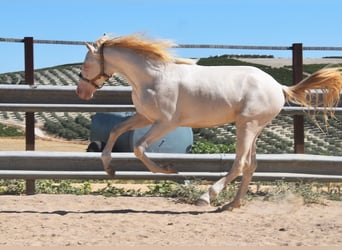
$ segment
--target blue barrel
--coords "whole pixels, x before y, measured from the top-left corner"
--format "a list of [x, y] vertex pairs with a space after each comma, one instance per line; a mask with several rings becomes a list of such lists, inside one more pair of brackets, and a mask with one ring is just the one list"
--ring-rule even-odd
[[[166, 153], [188, 153], [191, 149], [193, 142], [193, 133], [191, 128], [187, 127], [179, 127], [173, 131], [172, 131], [156, 142], [149, 146], [146, 150], [147, 152]], [[92, 118], [90, 132], [90, 142], [100, 142], [103, 146], [107, 141], [110, 132], [112, 128], [135, 114], [132, 112], [114, 112], [110, 113], [96, 113]], [[119, 137], [113, 149], [113, 152], [133, 152], [134, 144], [149, 130], [151, 126], [146, 126], [146, 127], [139, 129], [126, 132]]]

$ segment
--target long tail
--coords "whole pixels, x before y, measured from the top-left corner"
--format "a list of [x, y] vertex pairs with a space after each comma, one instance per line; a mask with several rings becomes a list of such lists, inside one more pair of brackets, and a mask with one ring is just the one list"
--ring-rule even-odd
[[[342, 76], [341, 74], [342, 68], [338, 67], [339, 68], [325, 68], [318, 71], [314, 73], [294, 86], [288, 87], [283, 89], [287, 101], [298, 104], [302, 106], [310, 108], [314, 108], [315, 111], [318, 106], [323, 106], [323, 114], [326, 121], [329, 115], [334, 118], [333, 108], [339, 103], [341, 88], [342, 90]], [[322, 98], [319, 98], [320, 91], [322, 94]]]

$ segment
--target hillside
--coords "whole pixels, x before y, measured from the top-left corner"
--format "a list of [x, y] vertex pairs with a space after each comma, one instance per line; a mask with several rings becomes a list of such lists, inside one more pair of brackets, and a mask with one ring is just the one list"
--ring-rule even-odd
[[[89, 137], [89, 131], [92, 113], [72, 113], [58, 112], [54, 113], [40, 112], [35, 114], [36, 123], [36, 127], [41, 129], [44, 133], [53, 136], [70, 140], [80, 140], [87, 141]], [[305, 139], [306, 153], [326, 155], [342, 155], [342, 117], [340, 116], [334, 120], [330, 120], [330, 127], [324, 132], [317, 127], [312, 120], [306, 117], [305, 122]], [[287, 116], [279, 115], [262, 133], [259, 137], [257, 151], [260, 153], [293, 153], [293, 120], [291, 116]], [[35, 71], [35, 84], [40, 85], [76, 85], [78, 80], [78, 74], [80, 70], [80, 64], [70, 64]], [[287, 66], [277, 68], [265, 65], [257, 64], [240, 60], [223, 57], [212, 57], [199, 60], [198, 64], [209, 65], [252, 65], [260, 68], [269, 73], [280, 82], [287, 85], [291, 84], [292, 78], [291, 67]], [[208, 129], [194, 129], [195, 139], [196, 143], [208, 141], [215, 144], [220, 144], [231, 145], [226, 151], [233, 152], [235, 141], [235, 126], [231, 124], [227, 125]], [[24, 125], [24, 113], [20, 112], [0, 112], [0, 123], [14, 125], [21, 127]], [[13, 73], [0, 74], [0, 84], [24, 84], [24, 72], [11, 72]], [[108, 84], [113, 85], [127, 85], [126, 81], [121, 76], [115, 76], [110, 80]], [[316, 70], [325, 66], [324, 64], [311, 64], [304, 67], [305, 73], [311, 73]], [[324, 128], [323, 122], [317, 117], [319, 124]]]

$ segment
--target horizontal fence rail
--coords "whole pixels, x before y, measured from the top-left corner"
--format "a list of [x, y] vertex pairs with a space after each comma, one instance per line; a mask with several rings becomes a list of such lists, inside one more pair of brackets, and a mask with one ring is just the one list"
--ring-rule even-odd
[[20, 85], [0, 84], [0, 104], [3, 103], [31, 104], [35, 103], [48, 104], [96, 104], [121, 105], [132, 104], [131, 95], [131, 87], [117, 86], [113, 87], [107, 86], [103, 87], [101, 90], [96, 92], [94, 98], [90, 100], [83, 100], [78, 97], [76, 93], [76, 86], [56, 86], [36, 85], [32, 86], [26, 85]]
[[[210, 49], [232, 49], [253, 50], [293, 50], [292, 46], [264, 46], [242, 45], [225, 45], [203, 44], [179, 44], [172, 47], [177, 48], [198, 48], [205, 49], [203, 48]], [[56, 40], [52, 40], [34, 39], [33, 43], [40, 44], [44, 44], [67, 45], [85, 45], [85, 43], [93, 43], [93, 41], [78, 41]], [[331, 51], [342, 51], [342, 47], [334, 46], [303, 46], [303, 50]], [[12, 38], [0, 38], [0, 42], [23, 43], [26, 41], [24, 39]]]
[[[95, 93], [95, 98], [88, 101], [81, 100], [75, 93], [76, 87], [74, 86], [41, 86], [31, 87], [27, 85], [16, 85], [0, 84], [0, 111], [33, 112], [134, 112], [135, 108], [132, 102], [131, 95], [131, 87], [117, 86], [108, 86], [104, 87], [99, 91]], [[315, 111], [323, 111], [323, 108], [310, 109], [306, 108], [290, 106], [284, 106], [280, 114], [295, 115], [309, 114]], [[342, 114], [342, 97], [339, 106], [341, 106], [334, 109], [336, 115]]]
[[[28, 151], [2, 151], [0, 154], [0, 178], [43, 179], [41, 178], [56, 179], [108, 179], [112, 178], [104, 172], [100, 156], [100, 153], [57, 152]], [[137, 159], [133, 153], [112, 153], [112, 166], [116, 171], [116, 178], [125, 179], [151, 179], [155, 180], [166, 179], [171, 179], [182, 180], [200, 178], [211, 180], [215, 180], [229, 172], [234, 160], [235, 154], [180, 154], [148, 153], [148, 156], [159, 164], [165, 165], [169, 164], [180, 173], [176, 174], [154, 174], [148, 171], [146, 167]], [[305, 180], [342, 181], [342, 157], [338, 156], [326, 156], [294, 154], [257, 154], [258, 167], [254, 176], [254, 180], [274, 180], [274, 175], [282, 179], [300, 179]]]
[[135, 110], [134, 105], [122, 105], [88, 104], [90, 105], [84, 104], [22, 104], [4, 103], [6, 104], [0, 103], [0, 111], [5, 111], [28, 112], [134, 112]]
[[[45, 103], [37, 104], [28, 104], [6, 103], [0, 103], [0, 111], [26, 112], [135, 112], [136, 110], [134, 105], [124, 105], [86, 104], [43, 104]], [[324, 108], [316, 108], [288, 107], [283, 107], [280, 114], [287, 115], [298, 115], [309, 114], [315, 112], [320, 112], [324, 111]], [[336, 115], [342, 115], [342, 107], [332, 109]]]

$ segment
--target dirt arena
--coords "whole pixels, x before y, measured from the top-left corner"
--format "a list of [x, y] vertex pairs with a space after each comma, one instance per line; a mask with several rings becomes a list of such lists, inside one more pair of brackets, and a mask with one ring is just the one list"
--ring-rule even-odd
[[[177, 203], [172, 199], [152, 197], [110, 197], [87, 195], [39, 195], [29, 196], [0, 196], [0, 247], [9, 246], [114, 246], [251, 246], [342, 246], [342, 202], [330, 201], [325, 201], [325, 205], [304, 205], [302, 199], [293, 195], [278, 201], [263, 201], [256, 198], [248, 202], [243, 207], [232, 212], [216, 213], [216, 207], [198, 207], [190, 205]], [[56, 142], [37, 139], [36, 144], [36, 150], [53, 151], [85, 151], [86, 145], [73, 142]], [[1, 138], [2, 144], [1, 150], [25, 150], [24, 138]]]
[[[72, 152], [86, 152], [88, 142], [65, 141], [53, 139], [47, 139], [35, 138], [35, 151], [49, 151]], [[14, 138], [6, 137], [0, 137], [0, 151], [16, 151], [25, 150], [25, 137], [12, 137]]]
[[177, 203], [172, 199], [152, 197], [110, 197], [87, 195], [78, 196], [74, 195], [35, 195], [31, 196], [0, 196], [0, 246], [128, 246], [342, 246], [342, 202], [326, 201], [324, 205], [304, 205], [300, 198], [292, 196], [277, 202], [254, 199], [241, 208], [230, 212], [216, 213], [214, 207], [198, 207], [190, 205]]

